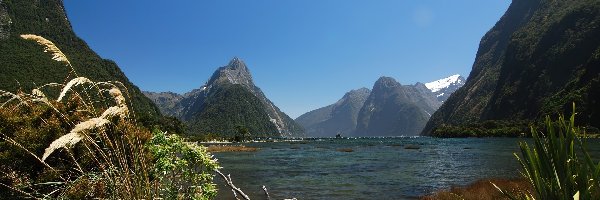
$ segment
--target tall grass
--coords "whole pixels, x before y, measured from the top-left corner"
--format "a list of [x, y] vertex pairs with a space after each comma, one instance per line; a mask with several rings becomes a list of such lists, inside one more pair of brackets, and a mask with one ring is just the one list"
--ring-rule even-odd
[[55, 198], [78, 199], [100, 198], [121, 199], [146, 199], [161, 198], [208, 199], [216, 196], [216, 189], [212, 182], [214, 169], [218, 169], [218, 164], [203, 147], [186, 142], [175, 135], [168, 135], [160, 131], [152, 132], [136, 123], [127, 103], [129, 96], [126, 88], [120, 82], [95, 82], [84, 77], [79, 77], [66, 56], [50, 41], [36, 35], [23, 35], [22, 38], [35, 41], [44, 47], [44, 51], [49, 52], [54, 60], [62, 63], [71, 68], [71, 73], [66, 77], [74, 77], [64, 83], [50, 83], [34, 89], [30, 93], [19, 91], [14, 93], [0, 90], [0, 186], [10, 190], [0, 190], [0, 197], [25, 197], [39, 199]]
[[582, 132], [575, 124], [575, 106], [573, 103], [573, 112], [568, 119], [561, 115], [557, 121], [553, 121], [547, 116], [545, 120], [545, 132], [539, 132], [534, 128], [530, 129], [533, 137], [533, 147], [526, 142], [520, 142], [521, 156], [515, 154], [522, 167], [522, 176], [526, 178], [532, 185], [535, 193], [515, 196], [499, 188], [498, 189], [513, 199], [554, 199], [558, 200], [563, 199], [591, 199], [600, 197], [600, 163], [595, 163], [590, 156], [586, 147], [585, 132]]

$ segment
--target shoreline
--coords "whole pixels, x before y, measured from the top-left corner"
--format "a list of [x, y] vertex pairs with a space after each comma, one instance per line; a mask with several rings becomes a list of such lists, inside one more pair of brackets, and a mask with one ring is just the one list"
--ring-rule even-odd
[[227, 152], [255, 152], [259, 150], [260, 150], [260, 148], [244, 146], [245, 145], [211, 145], [207, 146], [204, 147], [206, 147], [208, 152], [212, 153]]
[[452, 186], [449, 188], [438, 190], [431, 194], [419, 197], [420, 200], [442, 200], [451, 199], [480, 200], [509, 199], [490, 183], [496, 184], [501, 189], [511, 192], [516, 195], [526, 193], [532, 193], [533, 189], [530, 183], [524, 178], [520, 177], [518, 178], [486, 178], [477, 180], [464, 186]]

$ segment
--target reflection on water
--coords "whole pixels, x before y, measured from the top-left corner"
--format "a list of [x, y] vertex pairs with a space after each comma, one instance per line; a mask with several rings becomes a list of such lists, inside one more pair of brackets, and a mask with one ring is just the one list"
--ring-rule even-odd
[[[223, 173], [231, 173], [234, 183], [250, 196], [259, 199], [263, 198], [262, 185], [266, 185], [273, 199], [293, 198], [306, 199], [412, 199], [454, 185], [465, 185], [478, 179], [496, 177], [517, 177], [519, 166], [512, 152], [518, 152], [518, 138], [468, 138], [450, 139], [419, 137], [413, 138], [330, 139], [303, 142], [251, 143], [245, 145], [261, 148], [256, 152], [234, 152], [214, 153], [223, 167]], [[231, 191], [224, 187], [220, 187], [218, 199], [232, 199]], [[353, 152], [346, 152], [341, 149], [351, 149]], [[600, 145], [590, 145], [596, 147]]]

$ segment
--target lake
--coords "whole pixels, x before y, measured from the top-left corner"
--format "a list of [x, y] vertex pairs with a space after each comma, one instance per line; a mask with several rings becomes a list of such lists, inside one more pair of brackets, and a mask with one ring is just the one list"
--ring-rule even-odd
[[[294, 142], [248, 143], [243, 145], [261, 148], [255, 152], [228, 152], [214, 153], [223, 168], [221, 171], [226, 174], [230, 173], [234, 183], [253, 199], [265, 199], [261, 186], [266, 185], [272, 199], [294, 198], [303, 199], [413, 199], [452, 186], [462, 186], [482, 178], [510, 178], [519, 177], [520, 165], [512, 153], [519, 152], [518, 143], [523, 138], [441, 138], [419, 137], [397, 137], [393, 138], [319, 139]], [[217, 199], [232, 199], [231, 190], [221, 186]], [[599, 140], [595, 139], [590, 141], [594, 155], [600, 155]], [[218, 183], [222, 185], [221, 177], [215, 177]]]

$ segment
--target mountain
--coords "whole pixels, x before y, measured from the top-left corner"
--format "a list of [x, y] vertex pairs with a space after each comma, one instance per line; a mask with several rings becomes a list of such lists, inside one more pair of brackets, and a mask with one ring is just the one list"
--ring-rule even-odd
[[[401, 85], [392, 78], [383, 77], [378, 80], [373, 88], [374, 94], [371, 90], [364, 88], [350, 91], [334, 104], [311, 111], [300, 116], [294, 120], [305, 128], [307, 136], [316, 137], [332, 137], [339, 133], [343, 135], [364, 136], [414, 135], [420, 132], [431, 113], [435, 111], [447, 97], [464, 84], [464, 78], [459, 75], [452, 76], [424, 84], [420, 83], [405, 86]], [[364, 103], [369, 99], [369, 103]], [[358, 130], [359, 123], [361, 124]]]
[[464, 85], [465, 79], [461, 76], [457, 74], [449, 77], [434, 81], [427, 83], [425, 83], [425, 86], [435, 94], [438, 100], [438, 101], [443, 102], [448, 99], [449, 96], [457, 90]]
[[335, 103], [331, 105], [311, 111], [300, 116], [295, 120], [297, 123], [304, 127], [307, 135], [313, 137], [332, 137], [339, 133], [343, 135], [347, 135], [351, 134], [355, 131], [359, 112], [370, 93], [370, 90], [366, 88], [361, 88], [346, 93], [342, 98]]
[[395, 136], [404, 135], [406, 136], [419, 134], [422, 129], [431, 115], [441, 104], [436, 97], [424, 84], [420, 83], [413, 85], [402, 85], [392, 78], [388, 77], [381, 77], [376, 81], [370, 94], [360, 111], [358, 117], [356, 130], [353, 136]]
[[83, 76], [97, 82], [102, 81], [119, 81], [127, 87], [130, 99], [136, 117], [143, 120], [142, 122], [152, 121], [160, 116], [159, 109], [147, 98], [140, 91], [125, 75], [114, 62], [100, 57], [80, 38], [74, 33], [65, 11], [62, 0], [5, 0], [0, 2], [0, 88], [13, 92], [19, 90], [30, 91], [35, 87], [50, 83], [65, 83], [65, 79], [68, 75], [70, 70], [62, 64], [51, 59], [51, 55], [44, 53], [43, 47], [31, 41], [27, 41], [20, 38], [20, 34], [33, 34], [41, 36], [55, 43], [69, 59], [79, 76]]
[[187, 124], [189, 134], [196, 135], [216, 134], [226, 137], [231, 137], [238, 133], [240, 127], [248, 129], [253, 137], [292, 137], [303, 136], [303, 129], [288, 116], [277, 108], [254, 83], [250, 71], [242, 60], [234, 57], [227, 65], [217, 69], [205, 85], [182, 95], [171, 93], [161, 93], [145, 92], [160, 108], [165, 115], [177, 117]]
[[161, 113], [172, 116], [175, 111], [174, 110], [178, 102], [180, 102], [184, 97], [185, 96], [172, 92], [157, 92], [159, 93], [152, 92], [142, 91], [143, 94], [154, 102], [158, 107]]
[[443, 135], [450, 127], [458, 128], [488, 121], [512, 122], [525, 124], [535, 123], [547, 115], [555, 115], [559, 113], [571, 113], [571, 102], [577, 103], [577, 122], [583, 126], [600, 127], [600, 36], [600, 1], [592, 0], [554, 1], [546, 0], [533, 0], [529, 1], [513, 1], [506, 12], [490, 31], [483, 36], [469, 77], [464, 86], [451, 95], [432, 117], [423, 131], [422, 135]]

